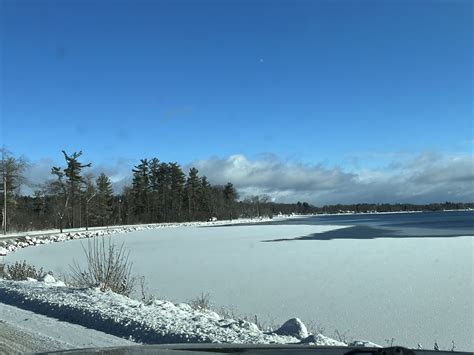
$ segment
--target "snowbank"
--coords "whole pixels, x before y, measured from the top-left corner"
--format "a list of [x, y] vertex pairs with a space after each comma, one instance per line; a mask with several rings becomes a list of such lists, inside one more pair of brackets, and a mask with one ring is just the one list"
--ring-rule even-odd
[[321, 335], [313, 336], [309, 335], [310, 339], [303, 339], [308, 336], [305, 325], [298, 319], [292, 319], [275, 332], [263, 332], [253, 323], [241, 320], [225, 319], [211, 311], [198, 311], [183, 303], [175, 304], [167, 301], [155, 300], [150, 305], [110, 292], [103, 293], [95, 289], [78, 289], [65, 287], [63, 283], [48, 278], [47, 282], [31, 280], [27, 281], [16, 281], [0, 280], [0, 302], [5, 303], [86, 327], [143, 343], [154, 344], [177, 343], [215, 343], [288, 344], [293, 343], [332, 346], [345, 346], [345, 344]]

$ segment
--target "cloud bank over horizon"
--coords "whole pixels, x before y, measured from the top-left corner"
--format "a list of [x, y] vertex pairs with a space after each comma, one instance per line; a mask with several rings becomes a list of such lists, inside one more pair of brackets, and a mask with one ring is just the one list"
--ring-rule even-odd
[[[333, 167], [323, 164], [308, 164], [292, 160], [286, 160], [270, 154], [252, 160], [242, 154], [198, 160], [182, 166], [186, 174], [190, 166], [195, 166], [202, 175], [206, 175], [212, 184], [224, 184], [231, 181], [236, 187], [242, 199], [249, 195], [268, 194], [274, 201], [283, 202], [306, 201], [317, 206], [341, 203], [425, 203], [450, 201], [455, 202], [474, 202], [474, 158], [467, 154], [450, 155], [433, 152], [425, 152], [415, 155], [390, 155], [380, 166], [368, 168], [356, 166], [351, 168]], [[111, 177], [116, 192], [120, 192], [123, 187], [131, 182], [131, 170], [133, 165], [139, 163], [126, 159], [117, 159], [116, 161], [95, 166], [89, 171], [96, 176], [102, 171]], [[50, 173], [52, 161], [48, 159], [43, 159], [31, 165], [26, 175], [32, 183], [39, 183], [51, 178]]]
[[274, 199], [286, 202], [307, 201], [316, 205], [365, 202], [372, 203], [384, 202], [393, 203], [424, 203], [449, 201], [464, 202], [474, 202], [474, 170], [473, 157], [466, 155], [453, 156], [430, 152], [426, 152], [415, 156], [397, 158], [378, 168], [349, 170], [338, 167], [329, 167], [322, 164], [314, 165], [291, 161], [284, 161], [275, 156], [271, 156], [258, 160], [249, 160], [243, 155], [233, 155], [227, 158], [215, 158], [192, 162], [195, 166], [213, 182], [221, 184], [231, 180], [243, 195], [266, 193]]

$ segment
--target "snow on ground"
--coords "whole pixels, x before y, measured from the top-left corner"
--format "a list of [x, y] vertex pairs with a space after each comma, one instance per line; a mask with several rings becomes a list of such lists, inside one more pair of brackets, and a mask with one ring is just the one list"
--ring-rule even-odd
[[[127, 339], [142, 343], [164, 344], [169, 343], [200, 343], [204, 342], [268, 344], [311, 343], [317, 345], [332, 345], [345, 346], [341, 342], [319, 335], [309, 337], [305, 326], [297, 319], [291, 320], [274, 332], [269, 333], [261, 331], [255, 324], [242, 320], [226, 319], [211, 311], [198, 311], [183, 303], [175, 304], [167, 301], [157, 300], [147, 304], [110, 292], [102, 292], [96, 289], [78, 289], [65, 287], [63, 283], [52, 280], [41, 282], [31, 279], [27, 281], [9, 281], [0, 279], [0, 302], [16, 306], [63, 321], [76, 324]], [[59, 342], [68, 343], [70, 340], [73, 347], [81, 343], [86, 331], [78, 327], [77, 340], [71, 333], [71, 338], [62, 339], [59, 333], [51, 335]], [[44, 329], [42, 323], [51, 322], [48, 318], [36, 317], [28, 331], [41, 334], [39, 329]], [[117, 341], [112, 337], [105, 337], [100, 333], [93, 336], [95, 343]], [[8, 322], [18, 316], [2, 312], [0, 318]], [[13, 309], [1, 305], [0, 310]], [[52, 333], [45, 332], [45, 337]]]

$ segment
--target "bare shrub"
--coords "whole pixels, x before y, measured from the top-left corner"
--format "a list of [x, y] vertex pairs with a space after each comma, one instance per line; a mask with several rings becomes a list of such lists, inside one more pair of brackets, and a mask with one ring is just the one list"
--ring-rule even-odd
[[32, 278], [37, 280], [43, 278], [47, 273], [43, 271], [43, 268], [36, 269], [36, 267], [32, 265], [28, 265], [26, 261], [20, 262], [18, 261], [14, 263], [16, 264], [4, 266], [2, 274], [8, 279], [18, 281], [27, 280], [28, 278]]
[[318, 334], [325, 335], [326, 329], [320, 324], [318, 324], [313, 321], [309, 321], [308, 323], [304, 322], [310, 334]]
[[189, 304], [195, 310], [203, 311], [204, 310], [210, 310], [211, 308], [210, 297], [209, 293], [204, 294], [203, 292], [201, 295], [191, 300]]
[[7, 278], [6, 269], [5, 264], [1, 263], [0, 264], [0, 278]]
[[92, 288], [99, 287], [102, 292], [109, 290], [127, 296], [133, 291], [135, 283], [135, 279], [132, 275], [132, 264], [129, 258], [129, 251], [126, 251], [123, 244], [119, 247], [112, 243], [110, 237], [105, 242], [105, 238], [96, 238], [88, 239], [87, 248], [81, 243], [86, 259], [86, 268], [82, 269], [75, 261], [70, 267], [71, 271], [71, 284], [78, 287], [83, 287]]
[[265, 322], [260, 320], [257, 315], [243, 314], [235, 310], [231, 305], [230, 307], [223, 307], [215, 308], [214, 311], [224, 318], [229, 319], [242, 320], [253, 323], [262, 331], [267, 332], [271, 332], [280, 327], [276, 324], [274, 319], [269, 321], [270, 322]]
[[138, 280], [139, 284], [140, 296], [140, 300], [143, 304], [148, 305], [152, 304], [155, 299], [155, 297], [149, 290], [148, 285], [144, 276], [141, 276]]
[[348, 334], [347, 336], [348, 331], [340, 332], [337, 328], [334, 332], [337, 339], [338, 340], [343, 343], [348, 344], [354, 339], [350, 338], [349, 338]]

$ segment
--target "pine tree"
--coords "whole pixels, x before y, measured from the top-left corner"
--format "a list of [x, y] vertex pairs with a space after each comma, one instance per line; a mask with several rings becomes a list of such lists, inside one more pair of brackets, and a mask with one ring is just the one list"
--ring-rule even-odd
[[132, 192], [134, 200], [133, 202], [134, 208], [134, 213], [140, 222], [144, 222], [148, 221], [149, 215], [149, 191], [150, 187], [149, 172], [149, 164], [148, 159], [141, 159], [140, 164], [134, 167], [133, 171]]
[[100, 226], [108, 225], [110, 217], [112, 213], [113, 191], [111, 180], [102, 172], [96, 180], [97, 192], [96, 200], [97, 212], [97, 216], [100, 222]]
[[82, 151], [76, 152], [69, 156], [64, 150], [62, 152], [66, 161], [66, 166], [63, 170], [59, 167], [52, 167], [52, 174], [56, 175], [58, 179], [58, 184], [63, 185], [61, 189], [66, 191], [66, 197], [65, 210], [68, 208], [68, 202], [71, 207], [71, 215], [67, 214], [69, 221], [69, 225], [74, 228], [76, 225], [76, 221], [77, 199], [80, 195], [81, 189], [85, 182], [84, 178], [81, 174], [83, 168], [91, 167], [91, 163], [85, 164], [81, 164], [78, 159], [82, 155]]
[[184, 192], [185, 175], [182, 170], [178, 163], [170, 163], [169, 165], [171, 182], [170, 191], [171, 211], [172, 217], [174, 221], [182, 221], [182, 208]]
[[192, 167], [189, 172], [188, 178], [187, 178], [185, 186], [185, 199], [188, 209], [188, 219], [191, 221], [195, 219], [195, 215], [198, 203], [198, 199], [200, 195], [201, 191], [201, 181], [198, 175], [198, 171], [196, 168]]
[[170, 220], [171, 202], [171, 169], [168, 163], [160, 163], [158, 170], [158, 177], [157, 182], [158, 200], [159, 220], [167, 222]]
[[206, 176], [202, 176], [200, 180], [201, 185], [198, 205], [200, 210], [202, 211], [206, 219], [209, 220], [213, 217], [214, 211], [213, 201], [212, 196], [212, 187], [208, 180]]
[[153, 158], [149, 164], [150, 186], [150, 210], [151, 222], [159, 222], [160, 208], [160, 184], [161, 180], [160, 169], [160, 162], [158, 158]]
[[237, 191], [235, 189], [232, 183], [228, 182], [225, 186], [223, 191], [223, 195], [226, 208], [227, 212], [228, 212], [229, 218], [231, 221], [234, 216], [235, 203], [238, 197]]

